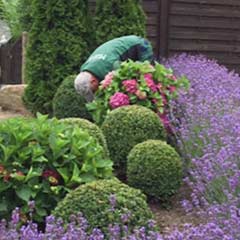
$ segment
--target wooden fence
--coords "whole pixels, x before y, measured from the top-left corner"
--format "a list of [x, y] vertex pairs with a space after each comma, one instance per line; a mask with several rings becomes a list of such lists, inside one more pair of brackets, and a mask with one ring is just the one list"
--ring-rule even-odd
[[[142, 5], [147, 17], [147, 38], [151, 41], [154, 48], [155, 55], [159, 58], [162, 57], [168, 57], [178, 53], [185, 52], [193, 54], [203, 54], [211, 58], [217, 59], [219, 63], [223, 64], [229, 68], [240, 72], [240, 0], [142, 0]], [[89, 0], [92, 8], [95, 6], [95, 0]]]
[[[178, 53], [185, 52], [193, 54], [203, 54], [211, 58], [217, 59], [220, 63], [240, 73], [240, 0], [142, 0], [142, 5], [147, 17], [147, 37], [152, 43], [156, 57], [168, 57]], [[21, 63], [24, 61], [23, 47], [21, 46], [22, 40], [20, 40], [15, 43], [5, 45], [0, 48], [0, 84], [13, 84], [24, 82], [23, 70], [24, 64]], [[89, 0], [90, 6], [94, 13], [95, 4], [96, 0]]]
[[0, 85], [3, 84], [20, 84], [22, 81], [22, 39], [20, 39], [13, 43], [8, 43], [0, 47]]

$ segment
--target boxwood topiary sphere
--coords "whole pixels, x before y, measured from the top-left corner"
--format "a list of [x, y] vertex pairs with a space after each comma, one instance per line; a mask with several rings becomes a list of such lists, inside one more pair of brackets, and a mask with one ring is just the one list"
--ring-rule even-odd
[[165, 134], [163, 125], [158, 116], [151, 110], [142, 106], [132, 105], [131, 106], [121, 107], [116, 109], [112, 111], [107, 115], [105, 120], [102, 125], [102, 130], [106, 138], [107, 143], [111, 158], [114, 162], [115, 167], [119, 175], [125, 175], [126, 169], [127, 156], [130, 151], [136, 144], [140, 143], [149, 139], [165, 139]]
[[177, 191], [180, 186], [182, 178], [182, 165], [180, 157], [173, 147], [162, 141], [158, 140], [149, 140], [136, 145], [130, 152], [128, 156], [127, 169], [127, 177], [129, 185], [137, 188], [142, 190], [146, 194], [150, 196], [164, 201], [166, 200]]
[[109, 153], [105, 137], [103, 134], [101, 129], [95, 124], [86, 119], [78, 118], [66, 118], [60, 120], [65, 123], [74, 124], [83, 129], [88, 131], [88, 134], [97, 140], [99, 144], [103, 147], [105, 154], [106, 157], [109, 157]]
[[91, 120], [91, 116], [87, 110], [85, 106], [85, 100], [81, 95], [77, 93], [74, 87], [74, 80], [76, 77], [76, 75], [71, 75], [66, 78], [61, 84], [57, 90], [53, 100], [53, 115], [60, 119], [62, 118], [75, 117], [85, 118], [86, 119]]
[[122, 224], [121, 216], [130, 214], [130, 217], [128, 217], [127, 224], [130, 230], [138, 226], [146, 226], [148, 220], [153, 218], [152, 214], [146, 202], [146, 198], [144, 194], [142, 194], [140, 190], [134, 189], [114, 178], [110, 180], [101, 180], [85, 184], [72, 191], [58, 204], [53, 213], [56, 217], [61, 217], [66, 223], [71, 215], [81, 212], [88, 222], [90, 226], [90, 231], [94, 228], [100, 228], [103, 232], [107, 232], [109, 224]]

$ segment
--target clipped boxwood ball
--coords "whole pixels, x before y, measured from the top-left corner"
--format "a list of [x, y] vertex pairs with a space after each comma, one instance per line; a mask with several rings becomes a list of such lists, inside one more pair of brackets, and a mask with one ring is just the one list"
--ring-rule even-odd
[[70, 192], [57, 206], [53, 212], [54, 216], [63, 218], [64, 222], [68, 222], [70, 216], [81, 212], [88, 222], [90, 226], [90, 231], [94, 228], [99, 228], [106, 234], [109, 224], [115, 224], [122, 223], [121, 216], [130, 214], [127, 220], [127, 224], [130, 230], [138, 226], [146, 226], [148, 220], [153, 218], [152, 214], [146, 202], [146, 196], [139, 190], [132, 188], [116, 179], [114, 178], [110, 180], [101, 180], [85, 184]]
[[162, 141], [158, 140], [149, 140], [136, 145], [130, 152], [128, 156], [127, 169], [127, 177], [129, 185], [137, 188], [141, 190], [149, 196], [165, 201], [178, 190], [181, 184], [182, 176], [182, 163], [180, 157], [173, 147]]
[[76, 75], [71, 75], [66, 78], [61, 84], [57, 90], [54, 96], [53, 103], [53, 112], [54, 116], [60, 119], [63, 118], [74, 117], [78, 117], [90, 120], [92, 119], [91, 116], [85, 106], [85, 100], [81, 95], [77, 93], [74, 87], [74, 80], [76, 77]]
[[66, 119], [61, 119], [62, 122], [70, 124], [75, 125], [87, 131], [89, 135], [96, 139], [101, 146], [103, 147], [105, 154], [106, 157], [109, 157], [109, 152], [107, 146], [106, 140], [104, 135], [103, 134], [101, 129], [95, 124], [86, 119], [78, 118], [64, 118]]
[[163, 125], [158, 116], [151, 110], [142, 106], [132, 105], [131, 106], [121, 107], [116, 109], [112, 111], [107, 115], [105, 120], [102, 126], [102, 130], [106, 138], [107, 143], [111, 158], [119, 175], [126, 175], [126, 168], [127, 156], [130, 151], [136, 144], [140, 143], [149, 139], [165, 139], [165, 134]]

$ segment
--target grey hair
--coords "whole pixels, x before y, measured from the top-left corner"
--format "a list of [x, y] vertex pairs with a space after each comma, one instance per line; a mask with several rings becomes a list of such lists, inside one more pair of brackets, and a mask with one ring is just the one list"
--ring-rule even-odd
[[93, 101], [94, 97], [94, 95], [91, 89], [91, 79], [92, 75], [90, 73], [86, 72], [82, 72], [78, 74], [74, 81], [74, 85], [77, 92], [86, 99], [87, 102], [89, 102]]

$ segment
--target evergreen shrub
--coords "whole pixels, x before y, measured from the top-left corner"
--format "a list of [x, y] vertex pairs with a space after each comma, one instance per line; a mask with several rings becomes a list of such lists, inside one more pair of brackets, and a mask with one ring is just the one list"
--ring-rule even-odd
[[[139, 190], [132, 188], [116, 179], [110, 180], [101, 180], [86, 184], [83, 185], [71, 192], [60, 202], [58, 204], [53, 213], [56, 217], [61, 217], [65, 222], [69, 221], [69, 217], [73, 214], [81, 212], [86, 219], [87, 219], [90, 226], [90, 230], [97, 227], [105, 233], [107, 232], [109, 224], [120, 224], [124, 221], [128, 226], [129, 230], [139, 226], [146, 226], [148, 221], [153, 217], [151, 212], [146, 202], [146, 196]], [[121, 219], [123, 214], [125, 215], [125, 219]]]
[[115, 167], [119, 173], [119, 174], [124, 176], [126, 172], [127, 156], [130, 151], [136, 144], [140, 143], [149, 139], [165, 139], [165, 133], [163, 125], [159, 117], [151, 110], [145, 107], [136, 105], [131, 105], [118, 108], [110, 112], [106, 117], [101, 127], [104, 135], [105, 135], [108, 147], [110, 154], [110, 158], [113, 160]]
[[90, 120], [91, 120], [91, 116], [85, 106], [85, 100], [81, 95], [77, 93], [74, 87], [74, 80], [76, 76], [77, 75], [71, 75], [66, 78], [61, 84], [57, 90], [54, 96], [53, 101], [53, 115], [59, 119], [63, 118], [74, 117], [84, 118]]
[[72, 0], [74, 1], [64, 0], [59, 1], [51, 0], [33, 0], [31, 7], [32, 13], [32, 26], [29, 32], [29, 39], [27, 47], [26, 66], [26, 80], [28, 84], [23, 99], [28, 109], [34, 113], [39, 112], [52, 114], [52, 100], [57, 89], [64, 79], [71, 74], [78, 73], [81, 65], [89, 55], [90, 45], [92, 42], [92, 37], [94, 33], [91, 28], [91, 23], [88, 11], [86, 0]]
[[179, 188], [181, 183], [182, 177], [182, 165], [180, 157], [176, 151], [171, 146], [164, 142], [160, 140], [147, 140], [147, 141], [140, 143], [133, 147], [128, 156], [127, 167], [127, 176], [128, 182], [130, 186], [135, 187], [141, 190], [146, 194], [151, 197], [164, 201], [169, 199]]
[[96, 3], [95, 22], [96, 36], [97, 46], [107, 41], [117, 37], [128, 35], [132, 35], [132, 34], [144, 37], [146, 34], [145, 24], [146, 22], [146, 17], [141, 5], [138, 0], [123, 0], [125, 1], [119, 0], [97, 0]]

